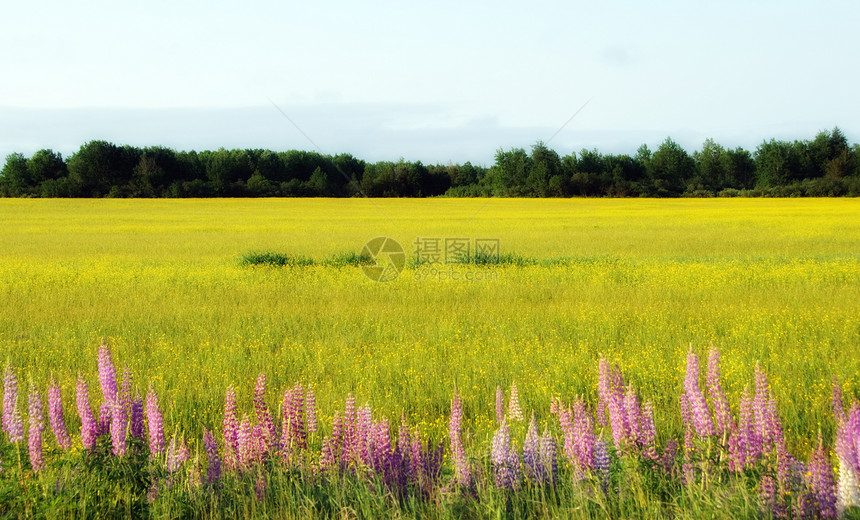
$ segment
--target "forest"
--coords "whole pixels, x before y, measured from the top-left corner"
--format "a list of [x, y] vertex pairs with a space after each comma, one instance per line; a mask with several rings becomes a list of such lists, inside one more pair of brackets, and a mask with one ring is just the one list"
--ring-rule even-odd
[[812, 140], [765, 140], [753, 151], [722, 146], [710, 138], [691, 154], [669, 137], [653, 151], [643, 144], [632, 154], [605, 154], [594, 148], [562, 156], [539, 140], [528, 152], [525, 148], [499, 149], [491, 166], [452, 163], [428, 165], [408, 160], [368, 162], [348, 154], [328, 155], [311, 151], [276, 151], [260, 149], [220, 149], [212, 151], [178, 151], [162, 146], [138, 147], [95, 140], [83, 144], [78, 151], [66, 158], [51, 149], [41, 149], [29, 157], [17, 152], [8, 155], [0, 174], [0, 197], [165, 198], [200, 197], [441, 197], [605, 197], [860, 196], [860, 144], [850, 144], [838, 126], [831, 131], [820, 131]]

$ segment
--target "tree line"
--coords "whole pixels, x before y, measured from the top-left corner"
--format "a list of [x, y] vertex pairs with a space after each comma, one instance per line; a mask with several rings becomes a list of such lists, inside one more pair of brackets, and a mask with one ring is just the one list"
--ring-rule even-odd
[[739, 148], [725, 148], [709, 138], [698, 151], [690, 154], [669, 137], [653, 152], [644, 144], [633, 154], [603, 154], [594, 149], [562, 156], [539, 141], [528, 151], [522, 148], [497, 151], [492, 167], [466, 164], [423, 165], [421, 161], [367, 162], [348, 154], [330, 155], [296, 150], [281, 152], [259, 149], [220, 149], [213, 151], [178, 151], [161, 146], [147, 147], [119, 146], [103, 140], [90, 141], [66, 159], [50, 149], [39, 150], [29, 158], [19, 153], [9, 154], [0, 173], [0, 196], [13, 197], [353, 197], [504, 196], [543, 197], [591, 196], [595, 197], [762, 196], [860, 196], [860, 144], [850, 145], [839, 128], [818, 133], [811, 141], [764, 141], [752, 152]]

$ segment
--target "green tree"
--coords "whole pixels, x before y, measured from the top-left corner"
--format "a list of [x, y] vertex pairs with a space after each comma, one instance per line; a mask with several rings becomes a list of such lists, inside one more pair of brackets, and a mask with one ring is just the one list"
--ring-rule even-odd
[[659, 196], [670, 196], [680, 194], [686, 187], [686, 181], [696, 175], [696, 166], [695, 162], [684, 149], [670, 138], [667, 138], [653, 154], [648, 164], [648, 173], [652, 183]]

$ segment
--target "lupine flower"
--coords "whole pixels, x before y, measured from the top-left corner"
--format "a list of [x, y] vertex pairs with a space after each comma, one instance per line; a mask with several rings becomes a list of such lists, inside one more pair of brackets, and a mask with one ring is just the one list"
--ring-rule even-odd
[[122, 382], [118, 394], [118, 398], [121, 408], [124, 417], [129, 420], [131, 416], [131, 409], [133, 401], [132, 394], [132, 375], [127, 365], [123, 372]]
[[241, 422], [239, 427], [237, 439], [238, 441], [238, 464], [240, 468], [247, 468], [255, 457], [254, 441], [252, 427], [250, 421], [246, 415]]
[[646, 402], [641, 413], [641, 423], [638, 440], [641, 449], [644, 456], [653, 460], [657, 460], [656, 443], [656, 430], [653, 411], [653, 406], [651, 402]]
[[853, 506], [860, 507], [860, 404], [855, 403], [839, 424], [836, 437], [835, 449], [839, 462], [838, 503], [840, 511]]
[[729, 452], [731, 465], [735, 471], [739, 472], [752, 466], [758, 459], [762, 451], [761, 438], [756, 427], [755, 416], [753, 408], [753, 401], [749, 394], [748, 387], [742, 395], [739, 407], [740, 418], [737, 431], [733, 432], [729, 442]]
[[583, 474], [587, 473], [595, 469], [595, 453], [596, 437], [594, 433], [592, 418], [581, 398], [577, 398], [574, 402], [573, 407], [573, 443], [571, 448], [579, 470]]
[[673, 468], [679, 447], [677, 440], [672, 439], [667, 442], [661, 458], [660, 463], [664, 470], [668, 473], [672, 472], [672, 468]]
[[604, 413], [608, 410], [609, 420], [612, 430], [613, 439], [617, 448], [621, 449], [628, 440], [630, 435], [630, 428], [624, 402], [625, 387], [622, 374], [617, 366], [610, 368], [607, 360], [601, 359], [599, 366], [600, 372], [598, 390], [599, 397], [598, 408], [598, 421], [601, 425], [605, 424]]
[[698, 357], [692, 349], [688, 352], [687, 361], [687, 365], [685, 383], [685, 391], [690, 407], [690, 412], [693, 425], [699, 437], [706, 437], [715, 434], [715, 430], [708, 406], [703, 394], [699, 387], [699, 372]]
[[238, 442], [239, 424], [236, 413], [236, 397], [235, 392], [231, 386], [226, 390], [224, 418], [223, 421], [225, 464], [228, 469], [236, 469], [239, 465], [239, 447]]
[[112, 445], [112, 450], [115, 456], [120, 456], [125, 455], [126, 451], [126, 432], [128, 423], [123, 411], [122, 406], [118, 400], [111, 403], [112, 419], [110, 425], [110, 430]]
[[99, 418], [97, 435], [98, 437], [110, 433], [110, 428], [113, 415], [113, 408], [112, 403], [115, 401], [104, 401], [100, 404], [99, 411]]
[[304, 395], [302, 387], [298, 382], [294, 387], [285, 391], [282, 407], [283, 422], [281, 444], [284, 451], [284, 456], [289, 458], [294, 452], [306, 448], [306, 432], [303, 417]]
[[515, 382], [512, 383], [508, 409], [508, 414], [511, 419], [520, 420], [520, 421], [524, 420], [524, 416], [520, 407], [518, 390]]
[[607, 491], [609, 486], [610, 468], [610, 459], [606, 443], [602, 439], [595, 442], [595, 471], [600, 480], [602, 488]]
[[340, 415], [335, 414], [333, 421], [332, 431], [329, 437], [324, 439], [322, 445], [322, 451], [320, 459], [320, 471], [334, 471], [340, 468], [342, 458], [341, 453], [343, 449], [344, 439], [344, 430], [343, 419]]
[[777, 432], [778, 418], [774, 417], [776, 407], [775, 403], [772, 399], [766, 376], [758, 363], [755, 369], [755, 396], [753, 400], [753, 408], [756, 424], [756, 428], [761, 445], [762, 454], [768, 452], [781, 441], [781, 430]]
[[495, 477], [496, 486], [500, 488], [512, 490], [518, 489], [520, 482], [520, 466], [519, 457], [516, 451], [511, 448], [510, 432], [506, 422], [504, 420], [494, 435], [492, 447], [491, 456]]
[[147, 395], [146, 412], [148, 427], [150, 453], [153, 457], [163, 452], [165, 448], [165, 442], [163, 428], [163, 419], [158, 402], [158, 396], [152, 384], [150, 384], [149, 390]]
[[821, 518], [831, 519], [837, 517], [837, 510], [836, 487], [834, 482], [832, 468], [827, 459], [827, 456], [820, 437], [819, 438], [819, 446], [812, 454], [809, 465], [810, 483], [818, 508], [818, 512]]
[[733, 429], [733, 423], [730, 409], [727, 397], [721, 385], [720, 360], [720, 356], [719, 352], [716, 348], [712, 348], [709, 353], [707, 380], [708, 390], [714, 407], [714, 411], [716, 422], [716, 430], [717, 434], [723, 434], [729, 432]]
[[79, 377], [76, 390], [76, 401], [78, 413], [81, 421], [81, 438], [84, 448], [88, 450], [94, 449], [98, 435], [98, 428], [92, 412], [89, 397], [87, 383]]
[[497, 385], [496, 394], [495, 407], [497, 424], [501, 424], [504, 418], [504, 396], [501, 387]]
[[637, 396], [632, 385], [628, 386], [624, 401], [625, 413], [629, 430], [629, 437], [628, 441], [632, 444], [639, 440], [642, 436], [641, 425], [641, 412]]
[[29, 395], [29, 423], [28, 442], [30, 463], [33, 471], [38, 471], [44, 468], [42, 437], [42, 432], [44, 431], [43, 410], [39, 393], [35, 385], [31, 380]]
[[116, 378], [116, 373], [111, 356], [106, 344], [102, 341], [98, 354], [98, 367], [99, 379], [104, 399], [112, 402], [117, 400], [118, 396], [118, 392]]
[[768, 475], [764, 475], [760, 481], [759, 492], [762, 504], [766, 510], [762, 511], [766, 514], [770, 511], [773, 511], [777, 505], [777, 490], [776, 483], [772, 477]]
[[351, 445], [347, 449], [346, 457], [359, 461], [368, 466], [372, 465], [373, 424], [371, 407], [367, 403], [357, 411], [352, 437]]
[[48, 393], [49, 417], [51, 427], [58, 444], [63, 450], [67, 450], [71, 448], [71, 439], [67, 430], [64, 419], [61, 392], [60, 387], [52, 381], [49, 385]]
[[208, 457], [207, 484], [212, 484], [220, 480], [221, 474], [221, 460], [218, 454], [218, 448], [212, 432], [208, 429], [204, 429], [203, 443]]
[[306, 394], [306, 402], [305, 404], [307, 429], [308, 433], [313, 433], [317, 431], [318, 424], [317, 422], [316, 407], [315, 396], [313, 388], [309, 387]]
[[135, 439], [144, 439], [144, 410], [142, 396], [141, 398], [139, 390], [131, 404], [130, 419], [130, 427], [131, 437]]
[[3, 414], [3, 429], [7, 432], [10, 442], [16, 442], [23, 441], [24, 437], [23, 428], [23, 420], [17, 405], [18, 397], [18, 386], [17, 379], [11, 366], [7, 364], [4, 375], [4, 391]]
[[266, 383], [266, 375], [262, 373], [258, 376], [254, 394], [254, 405], [257, 421], [262, 430], [262, 438], [266, 451], [272, 447], [276, 438], [276, 434], [274, 424], [265, 401]]
[[537, 431], [537, 426], [534, 413], [532, 413], [523, 447], [523, 463], [525, 476], [531, 481], [540, 482], [544, 480], [543, 475], [544, 467], [541, 465], [539, 439]]
[[540, 463], [543, 469], [543, 473], [548, 481], [554, 485], [558, 481], [557, 449], [555, 440], [546, 428], [540, 440], [540, 447], [539, 451], [540, 459]]
[[456, 480], [461, 487], [470, 487], [471, 481], [471, 469], [466, 455], [461, 436], [462, 418], [462, 402], [459, 395], [456, 391], [452, 401], [451, 414], [449, 424], [449, 434], [452, 459], [455, 469]]

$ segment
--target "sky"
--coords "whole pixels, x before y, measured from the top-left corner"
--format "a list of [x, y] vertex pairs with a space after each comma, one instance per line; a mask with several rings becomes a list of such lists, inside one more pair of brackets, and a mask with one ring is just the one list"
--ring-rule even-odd
[[839, 126], [852, 143], [860, 141], [860, 69], [858, 65], [860, 2], [733, 1], [469, 2], [291, 1], [154, 1], [144, 2], [32, 0], [7, 4], [0, 22], [0, 155], [51, 148], [68, 156], [90, 139], [140, 146], [164, 145], [183, 150], [229, 148], [305, 149], [329, 153], [350, 153], [362, 159], [491, 164], [498, 148], [529, 147], [540, 139], [563, 155], [586, 148], [631, 155], [643, 142], [653, 149], [669, 136], [692, 153], [709, 136], [725, 146], [753, 149], [765, 139], [811, 139], [817, 132]]

